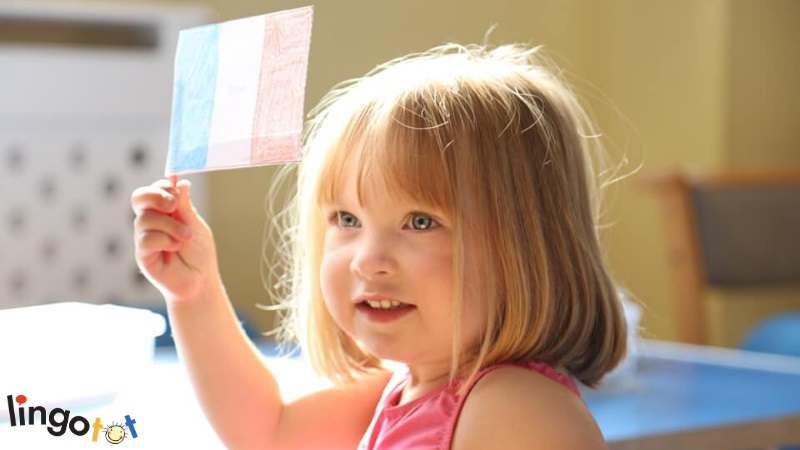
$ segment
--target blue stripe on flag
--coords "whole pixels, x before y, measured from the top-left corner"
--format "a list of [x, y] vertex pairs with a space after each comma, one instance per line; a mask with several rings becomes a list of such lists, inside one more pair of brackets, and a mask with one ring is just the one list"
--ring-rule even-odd
[[205, 168], [208, 147], [209, 133], [214, 105], [218, 58], [219, 25], [208, 25], [180, 32], [175, 59], [173, 97], [169, 144], [166, 168], [167, 175], [184, 171], [195, 171]]

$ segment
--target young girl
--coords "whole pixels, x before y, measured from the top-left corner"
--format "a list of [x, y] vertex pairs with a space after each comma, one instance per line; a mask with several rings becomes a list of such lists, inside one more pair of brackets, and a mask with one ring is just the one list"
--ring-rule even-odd
[[593, 131], [571, 92], [538, 61], [536, 50], [519, 46], [486, 47], [449, 45], [389, 62], [360, 79], [338, 87], [323, 100], [307, 126], [290, 237], [293, 254], [291, 296], [286, 323], [316, 370], [333, 381], [331, 387], [286, 403], [281, 397], [276, 380], [240, 330], [220, 279], [211, 230], [192, 207], [186, 180], [172, 188], [166, 179], [133, 192], [137, 264], [164, 295], [179, 355], [188, 370], [200, 402], [221, 439], [232, 449], [602, 449], [606, 445], [572, 380], [593, 386], [619, 362], [625, 351], [626, 331], [614, 287], [603, 262], [596, 235], [597, 203], [592, 159], [598, 150]]

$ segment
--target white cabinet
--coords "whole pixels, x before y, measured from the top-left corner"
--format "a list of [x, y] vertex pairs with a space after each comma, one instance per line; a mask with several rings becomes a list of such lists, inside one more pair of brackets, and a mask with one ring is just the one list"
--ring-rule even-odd
[[[135, 187], [149, 183], [163, 176], [170, 122], [174, 52], [179, 30], [207, 22], [211, 11], [200, 6], [114, 5], [63, 2], [55, 3], [20, 2], [0, 5], [0, 308], [66, 301], [159, 305], [160, 296], [139, 273], [133, 258], [131, 192]], [[203, 209], [202, 176], [193, 177], [193, 197]]]

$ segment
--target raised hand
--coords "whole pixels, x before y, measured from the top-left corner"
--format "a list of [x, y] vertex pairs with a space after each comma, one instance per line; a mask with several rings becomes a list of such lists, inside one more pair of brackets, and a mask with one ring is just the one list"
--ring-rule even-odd
[[167, 180], [161, 180], [148, 186], [138, 188], [131, 194], [131, 204], [136, 216], [134, 224], [135, 257], [140, 269], [149, 280], [160, 290], [167, 302], [186, 302], [195, 300], [203, 290], [219, 282], [218, 267], [214, 242], [211, 230], [192, 205], [190, 197], [190, 181], [182, 180], [174, 186]]

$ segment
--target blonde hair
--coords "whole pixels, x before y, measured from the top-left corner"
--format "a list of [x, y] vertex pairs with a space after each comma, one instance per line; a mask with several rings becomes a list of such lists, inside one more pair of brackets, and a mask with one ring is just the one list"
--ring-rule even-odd
[[382, 64], [364, 77], [341, 84], [325, 96], [307, 124], [291, 220], [293, 224], [287, 234], [291, 273], [283, 335], [298, 340], [317, 371], [335, 381], [352, 381], [361, 374], [380, 367], [380, 361], [339, 328], [325, 307], [319, 279], [325, 221], [319, 206], [334, 196], [346, 156], [357, 158], [359, 192], [366, 178], [379, 176], [393, 189], [426, 205], [436, 206], [451, 217], [454, 230], [454, 300], [460, 311], [463, 276], [462, 245], [476, 245], [484, 280], [482, 292], [489, 306], [479, 350], [464, 367], [459, 367], [460, 319], [453, 320], [453, 377], [458, 373], [474, 374], [482, 368], [499, 362], [537, 360], [561, 367], [585, 384], [594, 386], [625, 354], [626, 328], [614, 285], [606, 269], [598, 243], [599, 199], [594, 167], [602, 152], [590, 122], [567, 85], [546, 69], [537, 49], [516, 45], [493, 47], [449, 44]]

